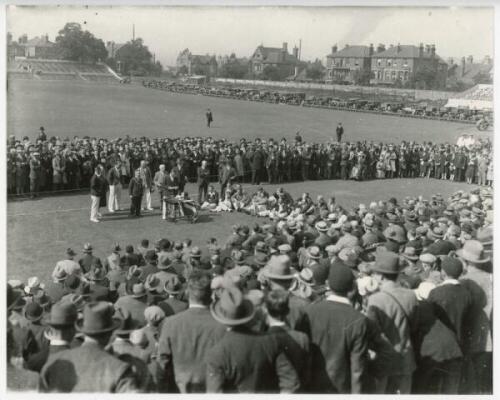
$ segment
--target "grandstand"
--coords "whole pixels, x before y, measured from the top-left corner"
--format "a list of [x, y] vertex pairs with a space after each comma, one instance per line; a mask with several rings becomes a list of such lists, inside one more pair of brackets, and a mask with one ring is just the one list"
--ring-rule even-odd
[[484, 110], [493, 110], [493, 98], [494, 94], [493, 85], [485, 84], [479, 84], [463, 92], [457, 94], [451, 97], [450, 98], [446, 106], [447, 107], [468, 107], [469, 109]]
[[117, 83], [121, 80], [120, 76], [104, 63], [86, 64], [76, 62], [61, 60], [29, 59], [16, 59], [8, 63], [8, 79], [27, 79], [50, 80], [77, 80], [90, 82], [109, 83]]

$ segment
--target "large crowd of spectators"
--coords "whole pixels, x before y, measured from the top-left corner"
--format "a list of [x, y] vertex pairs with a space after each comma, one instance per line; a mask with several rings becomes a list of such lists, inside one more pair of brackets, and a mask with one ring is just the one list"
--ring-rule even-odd
[[7, 173], [7, 190], [10, 195], [36, 195], [41, 192], [88, 188], [96, 166], [101, 164], [104, 169], [104, 176], [119, 160], [121, 184], [127, 184], [143, 160], [153, 174], [161, 164], [165, 165], [167, 173], [176, 166], [186, 172], [178, 179], [196, 181], [198, 168], [205, 159], [211, 181], [220, 181], [224, 165], [228, 162], [234, 170], [238, 181], [258, 184], [262, 181], [277, 183], [322, 179], [346, 179], [366, 180], [370, 179], [423, 177], [467, 182], [482, 185], [491, 185], [493, 180], [492, 142], [467, 139], [458, 144], [440, 143], [417, 143], [413, 142], [389, 143], [360, 141], [312, 143], [304, 140], [298, 132], [293, 140], [281, 139], [257, 139], [253, 142], [242, 139], [237, 143], [208, 137], [196, 138], [130, 138], [108, 139], [87, 137], [68, 139], [48, 137], [42, 126], [36, 140], [32, 142], [27, 136], [20, 140], [13, 137], [8, 138]]
[[[236, 225], [225, 242], [211, 238], [195, 246], [189, 239], [163, 238], [151, 244], [145, 239], [135, 246], [115, 244], [106, 258], [95, 257], [91, 243], [84, 244], [80, 255], [70, 248], [55, 266], [50, 283], [35, 278], [8, 281], [7, 384], [12, 386], [16, 374], [23, 389], [36, 387], [43, 392], [128, 392], [197, 393], [210, 392], [436, 394], [492, 393], [492, 320], [493, 212], [492, 189], [487, 187], [468, 192], [458, 191], [446, 200], [439, 193], [426, 200], [423, 196], [374, 202], [346, 209], [333, 198], [292, 202], [294, 210], [250, 226]], [[167, 143], [166, 152], [182, 147], [183, 141]], [[290, 196], [280, 189], [275, 195], [278, 203]], [[16, 275], [12, 265], [8, 274]]]

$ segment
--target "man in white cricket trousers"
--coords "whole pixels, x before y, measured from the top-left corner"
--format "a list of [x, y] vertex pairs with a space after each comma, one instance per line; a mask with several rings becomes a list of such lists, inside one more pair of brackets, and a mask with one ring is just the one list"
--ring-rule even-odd
[[103, 166], [99, 165], [95, 167], [95, 172], [91, 179], [90, 184], [91, 205], [90, 216], [90, 221], [96, 223], [100, 222], [99, 217], [100, 217], [99, 208], [102, 196], [105, 196], [107, 183], [105, 179], [102, 175], [102, 167]]
[[153, 179], [152, 180], [151, 172], [145, 160], [142, 160], [140, 164], [140, 175], [144, 188], [144, 197], [146, 204], [146, 209], [149, 211], [153, 211], [151, 204], [151, 195]]
[[109, 193], [108, 209], [110, 213], [113, 213], [120, 210], [120, 202], [122, 185], [121, 184], [121, 161], [117, 161], [114, 167], [110, 169], [108, 173]]

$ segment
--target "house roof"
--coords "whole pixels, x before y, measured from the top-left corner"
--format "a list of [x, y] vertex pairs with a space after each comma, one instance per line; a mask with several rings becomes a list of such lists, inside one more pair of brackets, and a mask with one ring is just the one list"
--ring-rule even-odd
[[262, 55], [262, 63], [275, 64], [285, 63], [288, 64], [294, 64], [298, 62], [298, 60], [295, 56], [290, 54], [287, 51], [286, 53], [284, 62], [282, 59], [282, 55], [283, 49], [281, 48], [276, 48], [260, 46], [256, 49], [260, 51]]
[[369, 46], [357, 45], [353, 45], [355, 46], [349, 46], [342, 49], [341, 50], [334, 53], [328, 55], [327, 57], [342, 57], [361, 58], [365, 58], [370, 57], [370, 50]]
[[493, 65], [489, 64], [479, 63], [469, 63], [465, 62], [465, 71], [462, 77], [462, 64], [455, 64], [451, 65], [449, 70], [451, 71], [450, 75], [454, 75], [457, 78], [461, 80], [468, 80], [472, 81], [475, 77], [482, 73], [489, 73], [493, 70]]
[[[379, 53], [374, 53], [373, 57], [382, 58], [419, 58], [420, 52], [419, 46], [411, 45], [400, 45], [396, 46], [390, 47], [384, 51]], [[424, 48], [423, 55], [424, 58], [431, 58], [431, 53]], [[436, 53], [435, 57], [437, 57], [440, 61], [445, 62]]]
[[56, 44], [54, 43], [49, 41], [44, 37], [35, 37], [25, 42], [27, 43], [23, 44], [24, 46], [35, 47], [52, 47]]

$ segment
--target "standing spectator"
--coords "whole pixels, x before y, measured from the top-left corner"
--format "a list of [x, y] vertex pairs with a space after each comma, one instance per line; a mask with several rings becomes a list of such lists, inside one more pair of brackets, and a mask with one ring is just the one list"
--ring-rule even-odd
[[117, 161], [114, 166], [114, 167], [109, 170], [108, 174], [109, 194], [108, 209], [110, 213], [121, 210], [120, 206], [121, 198], [121, 191], [122, 187], [121, 178], [121, 162]]
[[30, 182], [30, 196], [32, 199], [38, 195], [40, 178], [41, 172], [41, 164], [39, 158], [39, 152], [35, 151], [30, 158], [29, 164], [30, 170], [29, 176]]
[[368, 362], [368, 321], [360, 312], [354, 309], [351, 303], [351, 299], [355, 292], [355, 279], [350, 267], [340, 265], [330, 270], [328, 281], [331, 293], [325, 300], [312, 304], [305, 308], [305, 316], [302, 321], [299, 329], [307, 333], [311, 341], [311, 347], [312, 355], [309, 391], [315, 393], [364, 393], [366, 389], [366, 378]]
[[205, 114], [207, 123], [207, 127], [210, 128], [211, 124], [213, 121], [213, 115], [210, 109], [208, 107]]
[[224, 289], [220, 297], [211, 307], [211, 313], [216, 320], [230, 328], [211, 350], [207, 354], [205, 358], [207, 365], [207, 393], [294, 393], [299, 389], [300, 383], [297, 373], [285, 353], [285, 343], [280, 340], [280, 335], [269, 335], [252, 332], [250, 325], [256, 313], [255, 307], [249, 299], [245, 298], [239, 289], [233, 285]]
[[162, 215], [165, 215], [166, 211], [165, 201], [166, 187], [166, 182], [167, 174], [165, 170], [165, 164], [160, 164], [159, 169], [155, 174], [153, 181], [156, 188], [158, 192], [160, 200], [160, 207], [162, 211]]
[[404, 394], [409, 394], [412, 386], [412, 375], [416, 367], [414, 351], [411, 339], [412, 329], [414, 329], [415, 312], [417, 305], [417, 300], [414, 292], [401, 286], [397, 280], [399, 273], [399, 255], [388, 250], [378, 252], [372, 271], [372, 276], [380, 286], [380, 291], [368, 297], [367, 315], [378, 331], [384, 335], [392, 346], [394, 350], [399, 356], [397, 365], [394, 365], [394, 369], [400, 372], [396, 375], [387, 376], [377, 381], [377, 393], [393, 394], [397, 393]]
[[209, 182], [210, 172], [207, 166], [207, 161], [203, 160], [200, 167], [199, 166], [197, 170], [198, 190], [198, 202], [201, 206], [205, 200], [206, 202]]
[[55, 156], [52, 160], [53, 179], [52, 180], [53, 186], [53, 190], [56, 191], [61, 190], [63, 186], [63, 175], [65, 171], [65, 162], [62, 156], [60, 151], [56, 150]]
[[143, 182], [140, 177], [140, 171], [136, 169], [134, 176], [129, 183], [129, 194], [131, 201], [130, 212], [129, 217], [141, 217], [141, 206], [142, 198], [144, 190]]
[[76, 329], [84, 335], [84, 340], [81, 346], [57, 352], [51, 356], [43, 368], [40, 375], [40, 392], [101, 392], [114, 393], [137, 392], [136, 380], [131, 366], [106, 352], [104, 348], [108, 342], [114, 330], [118, 328], [120, 324], [119, 320], [113, 318], [113, 307], [107, 302], [94, 302], [85, 306], [83, 313], [83, 319], [77, 322]]
[[[151, 172], [145, 160], [140, 161], [139, 176], [142, 182], [143, 190], [144, 197], [146, 205], [146, 209], [149, 211], [154, 211], [151, 204], [152, 180]], [[145, 209], [142, 206], [141, 210]]]
[[224, 326], [218, 323], [212, 316], [209, 309], [209, 305], [211, 300], [210, 275], [203, 271], [197, 270], [192, 273], [188, 281], [188, 290], [189, 308], [164, 320], [161, 330], [158, 350], [160, 359], [169, 376], [173, 378], [173, 382], [169, 382], [170, 391], [178, 390], [182, 393], [202, 393], [206, 391], [207, 369], [206, 371], [207, 354], [212, 347], [219, 342], [224, 335], [226, 330]]
[[101, 204], [101, 200], [104, 195], [105, 197], [106, 189], [106, 182], [102, 174], [102, 166], [98, 165], [95, 170], [95, 172], [91, 179], [90, 185], [91, 203], [90, 221], [96, 223], [100, 222], [99, 218], [103, 217], [102, 216], [99, 211]]
[[342, 125], [342, 123], [338, 123], [337, 127], [336, 128], [337, 143], [338, 141], [340, 144], [343, 135], [344, 133], [344, 129]]
[[231, 185], [236, 176], [235, 170], [231, 166], [229, 161], [226, 161], [222, 170], [221, 173], [220, 179], [221, 191], [220, 197], [223, 198], [226, 192], [226, 188]]
[[478, 240], [469, 240], [464, 243], [463, 248], [457, 251], [457, 255], [464, 261], [466, 272], [460, 281], [469, 290], [472, 296], [472, 303], [470, 311], [465, 319], [464, 370], [462, 393], [488, 394], [492, 393], [492, 330], [493, 284], [491, 272], [488, 268], [491, 258], [485, 254], [483, 245]]

